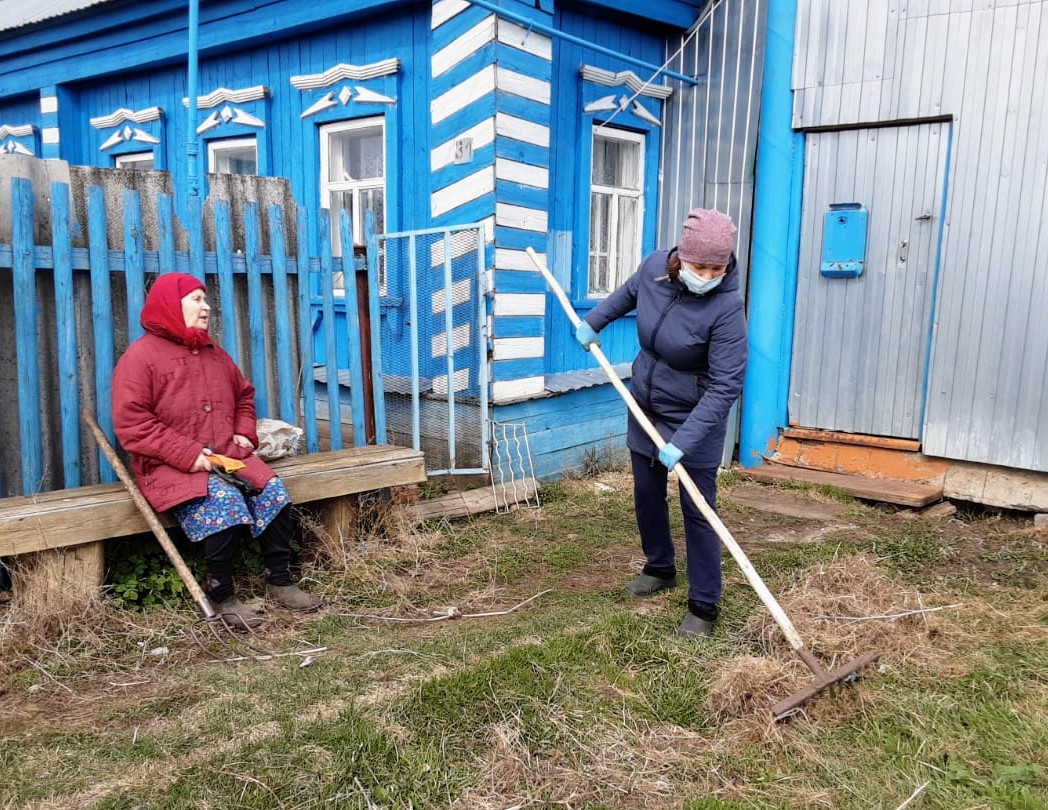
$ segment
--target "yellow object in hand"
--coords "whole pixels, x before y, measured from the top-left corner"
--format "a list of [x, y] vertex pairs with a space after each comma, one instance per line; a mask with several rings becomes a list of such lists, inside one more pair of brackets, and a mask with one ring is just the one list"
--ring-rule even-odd
[[242, 469], [246, 468], [247, 465], [243, 462], [217, 453], [209, 452], [206, 447], [204, 452], [211, 464], [222, 468], [225, 472], [230, 474]]

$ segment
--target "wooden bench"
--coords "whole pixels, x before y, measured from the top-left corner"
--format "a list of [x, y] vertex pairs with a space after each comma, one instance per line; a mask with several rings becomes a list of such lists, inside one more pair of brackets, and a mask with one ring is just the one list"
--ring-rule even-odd
[[[122, 483], [95, 485], [25, 496], [0, 499], [0, 556], [13, 556], [31, 552], [60, 548], [150, 531]], [[349, 529], [344, 524], [350, 510], [345, 497], [369, 491], [424, 482], [426, 478], [423, 453], [415, 450], [386, 445], [369, 445], [334, 451], [290, 457], [272, 462], [272, 466], [284, 480], [294, 503], [317, 503], [329, 511], [328, 528]], [[175, 525], [167, 513], [160, 516], [165, 527]]]

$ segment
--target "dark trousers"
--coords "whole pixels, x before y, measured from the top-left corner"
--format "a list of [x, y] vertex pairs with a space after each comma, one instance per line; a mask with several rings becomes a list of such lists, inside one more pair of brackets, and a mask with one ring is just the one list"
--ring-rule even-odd
[[[247, 526], [239, 525], [216, 532], [203, 539], [206, 568], [206, 589], [211, 601], [221, 603], [234, 595], [234, 567], [241, 537], [247, 533]], [[293, 522], [289, 505], [278, 513], [258, 537], [264, 562], [266, 582], [275, 585], [288, 585], [293, 583], [290, 566], [292, 550]]]
[[[631, 451], [636, 516], [643, 550], [647, 561], [643, 573], [668, 579], [676, 575], [675, 550], [671, 533], [667, 495], [668, 470], [660, 461]], [[683, 514], [687, 565], [689, 609], [704, 618], [716, 618], [716, 607], [720, 600], [722, 589], [721, 556], [720, 540], [685, 490], [680, 485], [680, 500]], [[716, 509], [716, 468], [694, 468], [684, 465], [687, 471], [710, 506]]]

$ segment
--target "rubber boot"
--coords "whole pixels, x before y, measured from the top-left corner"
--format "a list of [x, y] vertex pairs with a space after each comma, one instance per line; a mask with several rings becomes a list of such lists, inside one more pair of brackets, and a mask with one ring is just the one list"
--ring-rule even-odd
[[627, 595], [636, 599], [648, 598], [663, 590], [674, 588], [677, 584], [676, 577], [664, 578], [642, 573], [629, 582], [624, 589]]
[[714, 622], [699, 617], [689, 612], [686, 615], [682, 623], [677, 630], [677, 635], [684, 638], [703, 637], [711, 637], [713, 633]]
[[284, 585], [266, 584], [266, 598], [289, 610], [300, 611], [312, 611], [318, 609], [322, 603], [322, 599], [315, 595], [304, 591], [295, 584]]
[[256, 627], [263, 621], [260, 616], [241, 602], [234, 596], [213, 606], [217, 614], [226, 625], [235, 630], [244, 630]]

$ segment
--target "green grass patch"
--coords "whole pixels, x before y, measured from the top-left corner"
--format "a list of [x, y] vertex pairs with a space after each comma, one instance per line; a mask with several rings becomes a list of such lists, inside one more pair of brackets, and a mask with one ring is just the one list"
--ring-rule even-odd
[[[328, 646], [308, 667], [295, 657], [237, 664], [200, 663], [178, 630], [188, 614], [135, 613], [133, 629], [104, 643], [71, 634], [52, 652], [35, 646], [33, 662], [0, 678], [0, 769], [5, 775], [5, 807], [37, 803], [90, 808], [320, 808], [442, 810], [480, 806], [632, 810], [645, 806], [702, 810], [899, 808], [914, 792], [913, 810], [972, 808], [1045, 810], [1048, 785], [1048, 646], [1042, 642], [1048, 611], [1036, 595], [1048, 589], [1044, 547], [1018, 526], [992, 516], [958, 524], [857, 507], [824, 543], [763, 543], [785, 519], [753, 508], [729, 526], [775, 594], [797, 582], [808, 567], [862, 552], [884, 567], [893, 587], [920, 590], [924, 605], [960, 605], [935, 617], [957, 626], [935, 642], [955, 644], [937, 659], [892, 655], [858, 684], [819, 695], [806, 715], [776, 727], [760, 711], [729, 721], [713, 714], [707, 702], [720, 670], [735, 659], [764, 652], [739, 634], [744, 624], [764, 609], [728, 555], [724, 559], [726, 590], [714, 639], [690, 640], [675, 637], [688, 596], [683, 586], [648, 601], [627, 600], [620, 590], [640, 556], [630, 491], [603, 491], [584, 478], [542, 487], [542, 509], [430, 523], [419, 536], [382, 539], [342, 572], [315, 572], [331, 602], [319, 615], [271, 620], [262, 642], [275, 650]], [[451, 604], [485, 617], [385, 623], [380, 616], [422, 619]], [[141, 637], [173, 648], [169, 659], [145, 657], [133, 642]], [[679, 537], [679, 507], [670, 503]], [[950, 661], [941, 671], [927, 660]]]

